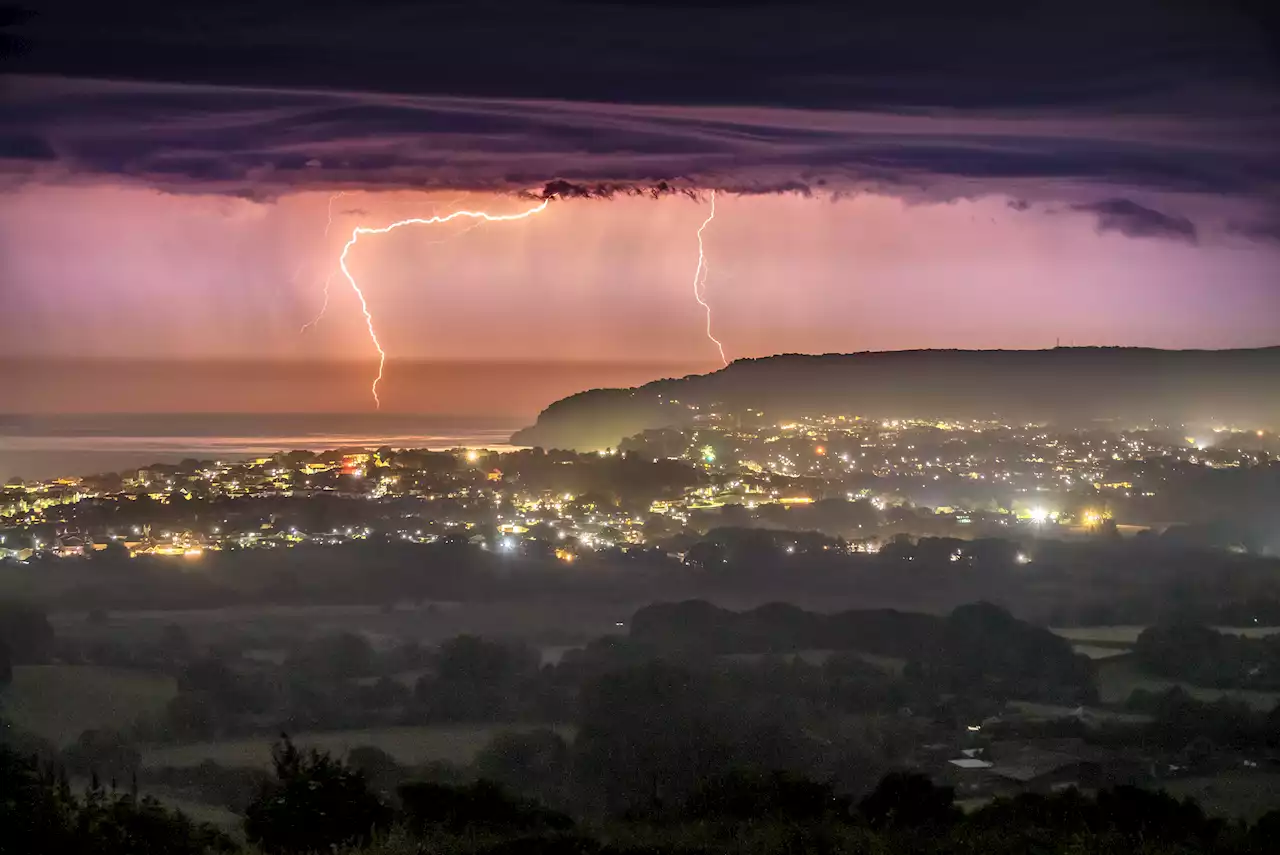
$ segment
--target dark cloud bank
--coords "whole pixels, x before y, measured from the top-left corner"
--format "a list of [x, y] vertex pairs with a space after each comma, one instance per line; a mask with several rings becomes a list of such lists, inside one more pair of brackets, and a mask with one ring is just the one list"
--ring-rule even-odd
[[1102, 3], [900, 3], [860, 13], [844, 2], [635, 2], [474, 0], [464, 3], [222, 2], [87, 4], [48, 0], [8, 30], [26, 46], [11, 64], [0, 110], [0, 164], [10, 181], [125, 179], [176, 192], [213, 192], [264, 198], [303, 189], [451, 188], [580, 195], [720, 189], [734, 192], [889, 193], [913, 202], [1005, 194], [1017, 210], [1045, 202], [1096, 216], [1099, 230], [1196, 242], [1207, 223], [1238, 239], [1274, 238], [1280, 205], [1280, 111], [1274, 15], [1267, 3], [1125, 0]]

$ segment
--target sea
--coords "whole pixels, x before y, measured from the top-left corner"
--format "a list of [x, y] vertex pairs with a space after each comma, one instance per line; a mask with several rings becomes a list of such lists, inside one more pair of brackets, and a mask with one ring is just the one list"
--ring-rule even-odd
[[530, 420], [499, 416], [477, 417], [394, 414], [111, 414], [0, 415], [0, 483], [14, 477], [33, 479], [78, 476], [140, 468], [153, 463], [171, 463], [190, 458], [232, 461], [268, 455], [283, 450], [321, 450], [339, 447], [378, 447], [447, 449], [463, 447], [507, 450], [511, 434]]
[[113, 472], [191, 457], [216, 460], [254, 457], [290, 449], [326, 449], [340, 446], [432, 448], [477, 447], [503, 449], [514, 430], [532, 423], [547, 404], [586, 389], [629, 386], [706, 370], [706, 366], [664, 362], [388, 361], [379, 389], [382, 407], [376, 410], [369, 386], [378, 364], [355, 363], [183, 360], [41, 359], [0, 358], [0, 483], [15, 476], [34, 479]]

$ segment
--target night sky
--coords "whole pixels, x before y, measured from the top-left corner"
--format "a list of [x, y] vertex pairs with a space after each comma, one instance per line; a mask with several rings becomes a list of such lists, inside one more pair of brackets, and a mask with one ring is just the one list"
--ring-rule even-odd
[[[578, 2], [355, 3], [141, 2], [91, 5], [45, 0], [11, 17], [0, 127], [0, 355], [338, 360], [371, 354], [355, 294], [337, 276], [327, 317], [304, 335], [298, 330], [320, 310], [323, 285], [352, 229], [467, 207], [515, 213], [552, 180], [611, 191], [603, 198], [558, 200], [536, 218], [466, 231], [467, 223], [364, 237], [349, 256], [389, 354], [406, 358], [718, 363], [691, 290], [699, 227], [717, 190], [717, 216], [705, 233], [715, 331], [730, 356], [930, 347], [1039, 348], [1061, 343], [1213, 348], [1280, 344], [1280, 77], [1274, 16], [1265, 2], [895, 3], [855, 14], [842, 2]], [[644, 194], [660, 181], [686, 193]]]

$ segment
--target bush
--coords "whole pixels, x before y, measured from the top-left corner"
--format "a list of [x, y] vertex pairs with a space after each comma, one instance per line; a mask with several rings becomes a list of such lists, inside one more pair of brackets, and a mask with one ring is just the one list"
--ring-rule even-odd
[[114, 790], [106, 791], [95, 785], [82, 799], [75, 797], [66, 782], [41, 772], [34, 762], [0, 747], [0, 853], [57, 853], [61, 855], [140, 855], [147, 852], [168, 855], [205, 855], [212, 851], [229, 852], [235, 848], [229, 837], [211, 826], [193, 822], [179, 812], [165, 808], [156, 800]]
[[135, 775], [141, 764], [141, 755], [137, 748], [121, 735], [112, 731], [91, 729], [82, 732], [75, 742], [63, 750], [63, 761], [71, 772], [83, 775], [94, 775], [111, 781], [126, 782]]
[[275, 780], [264, 787], [246, 811], [245, 827], [248, 838], [270, 853], [299, 853], [328, 850], [334, 847], [365, 844], [390, 826], [392, 812], [370, 789], [363, 775], [327, 754], [313, 749], [301, 752], [285, 735], [272, 750]]
[[421, 834], [432, 830], [459, 833], [481, 830], [493, 832], [515, 833], [537, 831], [563, 831], [572, 828], [573, 822], [569, 817], [536, 804], [511, 797], [498, 785], [485, 780], [471, 785], [456, 787], [424, 782], [415, 782], [403, 785], [399, 789], [405, 822], [412, 831]]
[[923, 829], [935, 829], [949, 825], [959, 818], [961, 812], [954, 805], [954, 790], [934, 785], [928, 777], [917, 773], [894, 772], [885, 776], [875, 790], [859, 803], [859, 811], [873, 828], [890, 829], [900, 828]]
[[813, 822], [822, 818], [850, 818], [851, 799], [838, 795], [831, 784], [812, 781], [782, 772], [775, 772], [765, 775], [736, 772], [704, 783], [686, 804], [683, 813], [693, 819], [733, 820], [746, 821], [774, 818], [792, 821]]

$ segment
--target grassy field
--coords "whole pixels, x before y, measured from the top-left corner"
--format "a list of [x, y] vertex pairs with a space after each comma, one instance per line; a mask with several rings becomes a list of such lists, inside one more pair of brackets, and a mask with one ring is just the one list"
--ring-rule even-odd
[[[1132, 645], [1147, 626], [1129, 625], [1109, 626], [1050, 628], [1051, 632], [1071, 641], [1101, 646]], [[1253, 638], [1261, 638], [1280, 633], [1280, 627], [1214, 627], [1221, 633]]]
[[1226, 696], [1241, 701], [1258, 710], [1269, 711], [1280, 702], [1280, 692], [1217, 689], [1201, 687], [1150, 676], [1139, 671], [1136, 664], [1128, 657], [1097, 661], [1098, 686], [1100, 699], [1105, 704], [1122, 704], [1136, 688], [1154, 692], [1163, 692], [1175, 686], [1181, 686], [1189, 695], [1203, 701], [1212, 702]]
[[73, 742], [84, 730], [98, 728], [123, 728], [141, 717], [159, 713], [176, 694], [176, 685], [171, 678], [150, 673], [93, 666], [48, 665], [44, 666], [15, 666], [12, 685], [0, 692], [0, 703], [6, 717], [19, 727], [37, 734], [60, 746]]
[[[495, 724], [376, 728], [365, 730], [310, 732], [291, 735], [296, 744], [328, 751], [340, 757], [354, 747], [370, 745], [380, 748], [408, 766], [433, 761], [468, 763], [496, 735], [503, 732], [535, 729], [535, 725]], [[213, 742], [154, 747], [143, 751], [143, 764], [150, 767], [169, 766], [180, 767], [197, 765], [207, 759], [229, 766], [252, 766], [268, 768], [271, 762], [271, 738], [265, 736]], [[555, 729], [567, 738], [572, 737], [572, 728], [559, 727]]]
[[895, 676], [901, 676], [907, 663], [905, 659], [882, 656], [854, 651], [840, 651], [815, 649], [790, 652], [762, 654], [763, 653], [742, 653], [726, 654], [720, 657], [728, 661], [754, 664], [770, 658], [785, 662], [798, 660], [812, 666], [822, 666], [834, 655], [846, 655], [855, 657], [880, 670]]
[[1074, 642], [1086, 643], [1106, 646], [1119, 644], [1124, 645], [1132, 645], [1146, 626], [1114, 626], [1051, 628], [1050, 632]]
[[[1009, 707], [1031, 718], [1038, 718], [1051, 721], [1075, 717], [1078, 707], [1072, 707], [1015, 700], [1008, 703]], [[1130, 724], [1141, 724], [1153, 720], [1147, 715], [1121, 712], [1093, 707], [1087, 707], [1083, 711], [1087, 719], [1097, 722], [1106, 722]]]
[[1210, 815], [1254, 821], [1270, 810], [1280, 809], [1280, 774], [1251, 770], [1242, 770], [1209, 777], [1193, 777], [1164, 781], [1160, 785], [1171, 794], [1180, 798], [1187, 796], [1194, 798]]
[[1093, 660], [1100, 660], [1123, 656], [1131, 652], [1129, 648], [1123, 647], [1101, 646], [1090, 644], [1074, 643], [1072, 647], [1073, 651]]

